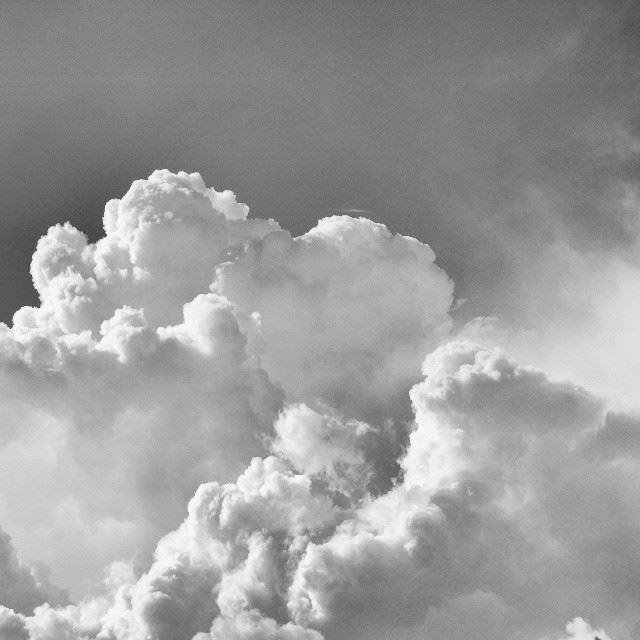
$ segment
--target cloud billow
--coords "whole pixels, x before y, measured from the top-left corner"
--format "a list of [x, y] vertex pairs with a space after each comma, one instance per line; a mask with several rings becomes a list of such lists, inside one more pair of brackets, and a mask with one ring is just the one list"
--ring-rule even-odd
[[[270, 220], [252, 219], [231, 192], [208, 189], [198, 174], [156, 172], [105, 207], [105, 236], [93, 244], [70, 225], [53, 227], [39, 243], [31, 267], [41, 306], [21, 309], [0, 335], [3, 429], [0, 479], [10, 490], [0, 502], [0, 516], [25, 556], [41, 556], [74, 592], [73, 602], [21, 564], [6, 537], [0, 559], [6, 567], [0, 589], [0, 637], [9, 640], [221, 640], [534, 639], [599, 637], [629, 639], [640, 629], [640, 559], [636, 491], [639, 464], [635, 417], [609, 412], [602, 400], [570, 382], [556, 382], [537, 369], [519, 365], [500, 351], [455, 338], [449, 314], [454, 288], [429, 247], [364, 218], [332, 216], [296, 238]], [[103, 567], [108, 567], [102, 585], [94, 586]]]

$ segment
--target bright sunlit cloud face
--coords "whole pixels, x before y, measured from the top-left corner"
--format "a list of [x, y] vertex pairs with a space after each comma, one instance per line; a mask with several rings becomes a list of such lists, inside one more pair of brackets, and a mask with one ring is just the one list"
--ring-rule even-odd
[[[308, 233], [295, 237], [271, 220], [252, 219], [231, 192], [209, 189], [198, 174], [157, 171], [105, 206], [104, 236], [93, 244], [70, 224], [53, 227], [38, 244], [31, 266], [41, 305], [21, 308], [1, 333], [3, 430], [0, 515], [12, 538], [2, 533], [0, 630], [3, 638], [38, 640], [85, 638], [125, 640], [258, 639], [308, 640], [433, 638], [559, 639], [566, 627], [567, 638], [632, 638], [640, 627], [637, 481], [640, 474], [640, 422], [634, 414], [609, 411], [604, 400], [572, 382], [556, 382], [539, 369], [520, 365], [499, 349], [473, 343], [470, 338], [533, 352], [540, 337], [480, 317], [459, 331], [452, 320], [453, 286], [428, 246], [367, 219], [340, 215], [322, 219]], [[53, 572], [19, 558], [46, 562]]]
[[[342, 416], [368, 421], [383, 435], [367, 438], [380, 470], [395, 467], [407, 429], [399, 423], [410, 414], [406, 391], [419, 375], [422, 357], [449, 329], [452, 285], [427, 246], [362, 218], [334, 217], [323, 220], [307, 234], [294, 239], [273, 221], [247, 219], [248, 206], [236, 203], [234, 194], [207, 189], [199, 176], [158, 171], [145, 181], [136, 181], [123, 199], [110, 201], [105, 208], [105, 236], [93, 245], [71, 225], [55, 226], [40, 241], [32, 261], [32, 274], [42, 303], [38, 308], [24, 307], [15, 314], [13, 329], [3, 328], [2, 342], [6, 439], [1, 476], [8, 490], [0, 503], [0, 512], [27, 556], [47, 561], [76, 593], [96, 581], [108, 561], [149, 551], [158, 537], [181, 520], [187, 500], [202, 481], [234, 479], [252, 457], [264, 452], [264, 443], [285, 400], [336, 404]], [[34, 516], [13, 501], [14, 492], [21, 496], [34, 490]], [[76, 539], [73, 551], [59, 542]]]

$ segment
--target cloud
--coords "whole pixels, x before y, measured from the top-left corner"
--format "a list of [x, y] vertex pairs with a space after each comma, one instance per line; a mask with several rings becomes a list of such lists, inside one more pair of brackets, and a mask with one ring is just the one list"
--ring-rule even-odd
[[[55, 605], [62, 603], [68, 598], [67, 594], [50, 583], [46, 567], [29, 568], [22, 563], [15, 552], [11, 539], [5, 532], [0, 529], [0, 601], [4, 607], [12, 609], [19, 613], [31, 613], [35, 607], [46, 601]], [[11, 625], [10, 615], [6, 624]]]
[[[189, 515], [182, 525], [159, 543], [152, 566], [138, 579], [128, 576], [93, 620], [93, 637], [179, 639], [212, 637], [293, 639], [472, 638], [559, 638], [567, 619], [569, 637], [631, 638], [640, 617], [633, 579], [640, 567], [635, 541], [640, 525], [634, 510], [638, 450], [629, 444], [640, 425], [635, 417], [608, 413], [600, 400], [575, 385], [549, 380], [541, 371], [515, 364], [500, 353], [468, 343], [449, 343], [433, 352], [425, 362], [426, 379], [411, 390], [416, 422], [403, 460], [403, 478], [380, 496], [363, 495], [359, 486], [345, 502], [346, 483], [336, 492], [326, 480], [340, 469], [362, 470], [363, 460], [356, 443], [366, 428], [297, 404], [283, 411], [272, 448], [286, 457], [255, 458], [235, 483], [201, 485], [189, 505]], [[38, 610], [23, 623], [35, 629], [40, 616], [62, 616], [78, 634], [88, 601], [68, 608]], [[304, 438], [327, 448], [327, 466], [299, 453]], [[595, 631], [575, 613], [584, 612], [608, 631]], [[334, 448], [332, 444], [343, 442], [349, 429], [354, 439]]]
[[[406, 390], [419, 378], [422, 353], [448, 331], [452, 284], [435, 262], [432, 249], [412, 238], [392, 234], [382, 225], [345, 216], [326, 218], [305, 235], [295, 238], [272, 221], [248, 218], [248, 206], [237, 202], [233, 192], [208, 189], [199, 175], [156, 170], [147, 180], [136, 180], [124, 196], [105, 205], [104, 236], [93, 243], [70, 224], [56, 225], [38, 242], [30, 270], [42, 304], [17, 310], [12, 327], [0, 326], [0, 411], [6, 420], [0, 457], [0, 479], [8, 489], [0, 499], [0, 519], [16, 538], [25, 557], [45, 560], [76, 596], [88, 590], [111, 560], [132, 557], [145, 564], [157, 539], [180, 522], [186, 502], [202, 481], [234, 479], [254, 456], [263, 454], [284, 399], [314, 406], [335, 405], [348, 424], [335, 432], [335, 447], [349, 445], [370, 471], [370, 487], [387, 488], [399, 471], [397, 460], [408, 434], [405, 422], [411, 415]], [[351, 427], [368, 419], [374, 422], [353, 440]], [[324, 478], [338, 484], [348, 481], [327, 467]], [[75, 551], [60, 543], [65, 537], [76, 540]], [[299, 463], [301, 454], [292, 447], [285, 453]], [[35, 494], [26, 508], [18, 496]]]
[[143, 307], [148, 320], [155, 327], [180, 322], [182, 305], [208, 289], [215, 268], [227, 248], [277, 228], [273, 221], [247, 221], [248, 206], [236, 202], [233, 192], [207, 189], [199, 175], [156, 170], [147, 180], [136, 180], [124, 197], [107, 202], [103, 220], [105, 235], [94, 244], [88, 244], [86, 237], [69, 224], [53, 226], [39, 242], [31, 264], [31, 274], [41, 301], [40, 309], [22, 310], [14, 321], [18, 327], [26, 329], [35, 324], [58, 333], [79, 333], [85, 330], [95, 330], [121, 306]]
[[450, 330], [449, 310], [454, 288], [445, 273], [434, 264], [435, 255], [429, 247], [412, 238], [391, 234], [385, 226], [363, 218], [336, 216], [321, 220], [309, 232], [297, 238], [284, 231], [277, 231], [255, 241], [238, 258], [219, 266], [213, 290], [229, 298], [242, 313], [258, 313], [262, 343], [261, 362], [272, 378], [284, 387], [288, 400], [297, 401], [320, 398], [359, 418], [392, 417], [411, 383], [416, 379], [424, 353]]
[[[32, 523], [25, 521], [9, 495], [0, 501], [2, 519], [18, 536], [30, 556], [43, 557], [75, 588], [87, 588], [109, 560], [148, 549], [163, 532], [179, 523], [186, 501], [201, 481], [215, 477], [227, 479], [238, 474], [252, 456], [263, 451], [260, 436], [270, 429], [282, 401], [282, 392], [271, 382], [247, 344], [246, 323], [242, 330], [232, 302], [208, 291], [217, 264], [228, 257], [226, 252], [278, 227], [273, 222], [247, 220], [248, 206], [237, 203], [232, 192], [207, 189], [199, 175], [158, 171], [147, 180], [135, 182], [122, 200], [111, 200], [105, 209], [105, 236], [93, 244], [69, 224], [53, 227], [39, 243], [32, 261], [32, 274], [42, 305], [17, 311], [12, 328], [1, 327], [0, 364], [3, 386], [0, 403], [7, 418], [5, 447], [1, 450], [3, 483], [19, 494], [35, 489]], [[72, 537], [83, 560], [61, 550], [57, 538]]]
[[[156, 536], [179, 518], [185, 501], [199, 483], [213, 475], [222, 479], [238, 472], [246, 459], [261, 451], [260, 434], [269, 428], [281, 401], [281, 394], [270, 382], [264, 372], [252, 363], [230, 303], [213, 294], [202, 294], [185, 306], [183, 323], [156, 329], [150, 327], [143, 312], [124, 306], [102, 323], [99, 340], [87, 334], [73, 337], [29, 336], [11, 345], [25, 354], [20, 362], [27, 368], [18, 384], [26, 384], [32, 395], [20, 398], [28, 415], [44, 413], [50, 424], [38, 422], [26, 427], [5, 450], [5, 474], [14, 474], [13, 485], [31, 482], [40, 487], [53, 474], [57, 492], [52, 505], [41, 504], [41, 535], [51, 528], [82, 538], [120, 535], [125, 548]], [[13, 372], [6, 371], [7, 387], [15, 383]], [[71, 512], [63, 522], [61, 511], [66, 503]], [[41, 454], [46, 456], [44, 474], [39, 468]], [[32, 447], [25, 447], [23, 442], [35, 440]], [[52, 447], [46, 454], [40, 446]], [[105, 558], [96, 558], [103, 566]]]
[[[452, 285], [427, 246], [363, 218], [329, 217], [298, 238], [268, 222], [252, 220], [229, 192], [210, 192], [196, 174], [155, 173], [106, 210], [106, 237], [91, 245], [70, 227], [57, 227], [40, 243], [33, 264], [42, 306], [17, 312], [13, 328], [2, 328], [2, 409], [7, 418], [0, 455], [7, 490], [0, 509], [31, 558], [40, 543], [57, 574], [72, 577], [77, 596], [72, 603], [22, 563], [5, 540], [6, 587], [0, 590], [0, 637], [24, 640], [205, 640], [270, 638], [274, 640], [546, 639], [589, 635], [630, 640], [640, 627], [637, 488], [640, 421], [636, 414], [610, 410], [602, 398], [468, 339], [496, 331], [495, 321], [477, 320], [452, 339]], [[95, 578], [107, 566], [102, 585]]]
[[610, 640], [609, 636], [601, 629], [599, 630], [594, 630], [588, 622], [578, 616], [566, 625], [566, 630], [569, 635], [561, 640], [591, 640], [596, 637], [602, 640]]

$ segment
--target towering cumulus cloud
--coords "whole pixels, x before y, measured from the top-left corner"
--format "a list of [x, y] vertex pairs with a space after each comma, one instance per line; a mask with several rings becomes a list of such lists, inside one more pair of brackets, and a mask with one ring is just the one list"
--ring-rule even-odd
[[[55, 226], [39, 241], [31, 271], [42, 304], [19, 310], [1, 335], [0, 521], [13, 538], [0, 534], [0, 639], [9, 640], [582, 640], [630, 640], [640, 634], [640, 519], [636, 501], [640, 468], [640, 422], [635, 416], [609, 412], [603, 400], [572, 384], [550, 380], [542, 371], [519, 365], [499, 351], [454, 338], [449, 314], [454, 288], [428, 246], [363, 218], [331, 217], [297, 238], [272, 221], [253, 219], [230, 191], [207, 189], [199, 175], [158, 171], [106, 205], [103, 238], [92, 244], [71, 225]], [[54, 574], [28, 566], [27, 561], [46, 561]]]

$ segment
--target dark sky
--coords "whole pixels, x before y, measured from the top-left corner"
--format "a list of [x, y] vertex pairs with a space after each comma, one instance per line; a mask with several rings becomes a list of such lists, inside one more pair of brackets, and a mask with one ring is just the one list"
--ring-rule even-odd
[[94, 239], [100, 236], [103, 203], [124, 193], [132, 181], [160, 168], [201, 172], [209, 186], [233, 189], [258, 217], [273, 217], [297, 235], [335, 209], [362, 208], [395, 231], [412, 235], [430, 244], [468, 302], [468, 314], [501, 312], [505, 317], [534, 317], [555, 306], [576, 308], [572, 270], [565, 262], [567, 251], [593, 258], [635, 260], [638, 225], [636, 192], [640, 173], [640, 13], [635, 2], [536, 1], [450, 2], [431, 1], [249, 2], [118, 2], [86, 1], [32, 2], [4, 0], [0, 12], [0, 123], [1, 193], [0, 317], [8, 322], [19, 305], [36, 303], [27, 268], [37, 239], [52, 224], [69, 220]]

